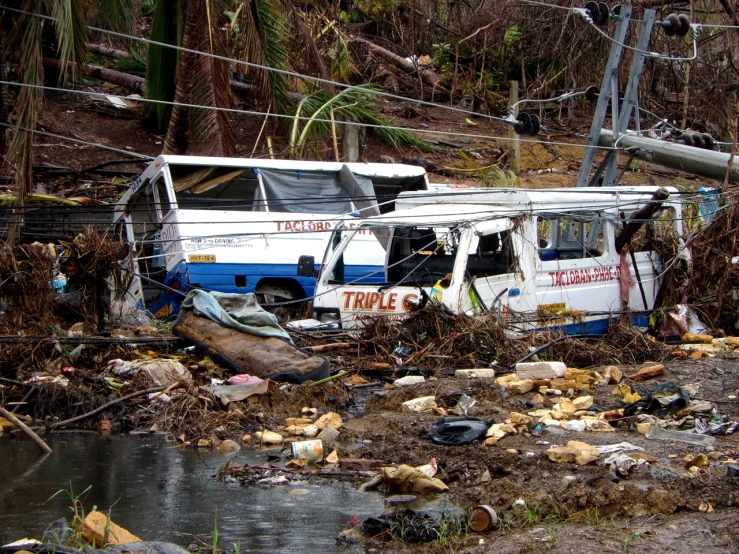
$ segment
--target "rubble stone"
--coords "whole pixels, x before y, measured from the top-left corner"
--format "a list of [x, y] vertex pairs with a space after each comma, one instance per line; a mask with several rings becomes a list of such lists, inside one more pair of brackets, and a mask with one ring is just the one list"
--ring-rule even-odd
[[518, 381], [509, 382], [508, 387], [509, 391], [514, 394], [524, 394], [533, 390], [534, 386], [532, 380], [516, 380]]
[[317, 438], [321, 440], [324, 444], [331, 445], [339, 435], [339, 431], [331, 427], [329, 427], [319, 432]]
[[658, 376], [664, 373], [665, 369], [664, 365], [660, 364], [649, 366], [640, 368], [636, 374], [630, 376], [630, 379], [633, 381], [643, 380], [649, 378]]
[[314, 425], [307, 425], [302, 429], [302, 433], [305, 437], [309, 438], [313, 438], [317, 436], [319, 432], [319, 429]]
[[322, 430], [330, 427], [338, 430], [342, 427], [343, 423], [341, 416], [334, 412], [328, 412], [319, 418], [315, 423], [316, 429]]
[[579, 465], [586, 465], [600, 459], [600, 452], [594, 447], [586, 443], [579, 441], [568, 441], [567, 446], [563, 447], [552, 447], [547, 452], [548, 457], [553, 461], [557, 463], [575, 463]]
[[566, 392], [571, 389], [575, 388], [577, 384], [576, 381], [568, 379], [561, 379], [552, 379], [549, 386], [549, 389], [557, 390], [562, 392]]
[[419, 397], [405, 402], [401, 405], [401, 410], [404, 412], [420, 412], [418, 413], [434, 411], [432, 410], [437, 407], [434, 396], [427, 396], [423, 397]]
[[422, 376], [407, 375], [405, 377], [395, 380], [393, 384], [400, 387], [421, 384], [426, 382], [424, 377]]
[[528, 425], [531, 421], [531, 417], [527, 416], [527, 415], [516, 412], [510, 412], [509, 417], [512, 423], [516, 425]]
[[325, 461], [327, 463], [338, 463], [339, 460], [337, 450], [334, 449], [326, 458]]
[[507, 374], [499, 377], [494, 380], [497, 386], [503, 387], [507, 387], [508, 383], [519, 380], [519, 377], [514, 373], [510, 373], [512, 374]]
[[701, 468], [705, 468], [709, 467], [710, 463], [706, 455], [702, 453], [700, 453], [694, 456], [690, 455], [686, 456], [685, 463], [686, 461], [685, 468], [690, 469], [694, 467]]
[[594, 398], [589, 395], [587, 396], [580, 396], [575, 398], [572, 402], [576, 410], [583, 410], [591, 407], [594, 402]]
[[528, 362], [516, 364], [515, 370], [520, 379], [551, 379], [564, 377], [567, 367], [563, 362], [549, 361], [545, 362]]
[[236, 452], [241, 449], [240, 445], [233, 440], [227, 439], [220, 444], [217, 449], [221, 454], [228, 454]]
[[498, 441], [499, 440], [495, 437], [492, 436], [485, 439], [484, 444], [487, 447], [492, 447], [497, 445]]
[[82, 533], [86, 540], [97, 548], [101, 548], [105, 545], [122, 545], [141, 541], [141, 539], [109, 520], [106, 515], [98, 511], [92, 511], [86, 516], [82, 525]]
[[273, 445], [278, 444], [282, 444], [284, 438], [279, 434], [274, 432], [268, 431], [258, 431], [254, 433], [254, 437], [259, 444]]
[[623, 372], [616, 366], [608, 366], [604, 369], [603, 376], [604, 380], [613, 383], [619, 383], [623, 377]]

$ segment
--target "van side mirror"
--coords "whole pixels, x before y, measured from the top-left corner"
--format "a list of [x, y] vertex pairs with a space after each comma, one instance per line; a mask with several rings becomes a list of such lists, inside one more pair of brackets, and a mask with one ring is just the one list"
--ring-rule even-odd
[[297, 271], [297, 275], [303, 277], [308, 277], [310, 278], [317, 277], [317, 272], [315, 269], [315, 257], [310, 255], [300, 255], [298, 262]]

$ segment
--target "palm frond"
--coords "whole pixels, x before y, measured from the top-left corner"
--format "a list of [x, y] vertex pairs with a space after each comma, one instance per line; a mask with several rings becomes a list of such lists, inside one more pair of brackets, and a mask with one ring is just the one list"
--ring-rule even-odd
[[[289, 29], [285, 14], [287, 9], [281, 0], [248, 0], [244, 7], [240, 11], [239, 26], [244, 35], [244, 44], [243, 59], [252, 63], [280, 70], [290, 69], [287, 41]], [[283, 73], [250, 67], [246, 73], [252, 78], [260, 96], [278, 108], [283, 109], [290, 105], [288, 76]]]
[[352, 76], [359, 73], [353, 61], [349, 47], [349, 42], [344, 34], [337, 29], [335, 21], [330, 21], [321, 31], [322, 37], [327, 35], [333, 30], [334, 40], [333, 44], [327, 49], [326, 54], [331, 60], [331, 72], [334, 80], [348, 82]]
[[57, 48], [61, 61], [60, 82], [65, 80], [70, 62], [84, 62], [87, 55], [86, 45], [87, 41], [87, 33], [85, 7], [83, 0], [52, 0], [51, 5], [52, 16], [56, 18], [55, 27], [57, 38]]
[[95, 17], [100, 26], [123, 33], [133, 34], [136, 28], [136, 24], [139, 18], [141, 8], [141, 4], [140, 0], [97, 0], [96, 7]]
[[415, 147], [424, 152], [428, 152], [436, 150], [434, 146], [424, 141], [415, 138], [407, 131], [401, 129], [393, 128], [391, 122], [382, 117], [373, 106], [372, 100], [365, 87], [345, 89], [336, 95], [329, 95], [323, 92], [317, 92], [305, 98], [301, 104], [302, 112], [311, 118], [304, 126], [300, 136], [294, 147], [302, 151], [309, 140], [319, 140], [327, 138], [331, 132], [330, 118], [332, 109], [341, 116], [342, 120], [373, 125], [372, 132], [381, 140], [397, 149]]
[[[22, 128], [31, 130], [35, 128], [38, 114], [41, 108], [43, 99], [41, 89], [29, 87], [22, 87], [17, 97], [15, 110], [18, 128], [9, 146], [6, 160], [14, 171], [14, 184], [18, 206], [24, 206], [32, 187], [33, 136], [32, 131], [21, 131]], [[18, 70], [23, 82], [30, 85], [43, 86], [43, 70], [41, 45], [42, 31], [42, 19], [31, 17], [25, 21], [24, 30], [20, 46], [21, 57]], [[8, 241], [13, 243], [20, 235], [20, 221], [16, 221], [12, 226], [9, 235]], [[37, 10], [41, 6], [34, 6]]]
[[[317, 43], [311, 33], [309, 28], [304, 20], [305, 15], [295, 10], [293, 18], [299, 39], [305, 48], [305, 65], [309, 67], [317, 70], [319, 76], [325, 81], [330, 81], [332, 77], [331, 72], [324, 61]], [[321, 88], [329, 93], [336, 93], [335, 87], [328, 83], [321, 83]]]
[[[171, 102], [175, 99], [176, 85], [176, 76], [178, 61], [177, 49], [151, 44], [148, 48], [146, 70], [146, 86], [147, 98]], [[183, 25], [183, 15], [180, 8], [180, 0], [158, 0], [155, 5], [150, 34], [150, 40], [166, 44], [179, 45], [181, 41]], [[157, 132], [164, 132], [167, 128], [173, 108], [165, 104], [156, 104], [148, 103], [147, 112], [148, 116], [153, 122]]]
[[127, 49], [131, 57], [129, 58], [124, 58], [116, 60], [115, 64], [115, 69], [122, 72], [144, 77], [146, 76], [147, 70], [146, 52], [141, 47], [131, 46]]

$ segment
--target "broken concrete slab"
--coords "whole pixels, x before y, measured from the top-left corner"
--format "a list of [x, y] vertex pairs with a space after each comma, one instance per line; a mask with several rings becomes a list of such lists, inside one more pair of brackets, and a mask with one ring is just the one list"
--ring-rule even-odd
[[547, 361], [543, 362], [528, 362], [516, 364], [515, 371], [520, 379], [533, 379], [531, 380], [560, 378], [564, 376], [567, 368], [565, 363], [554, 361]]

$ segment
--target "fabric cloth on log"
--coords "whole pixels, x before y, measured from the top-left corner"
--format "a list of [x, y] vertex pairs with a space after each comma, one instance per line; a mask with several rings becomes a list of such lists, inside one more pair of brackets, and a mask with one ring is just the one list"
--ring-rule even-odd
[[292, 343], [292, 339], [286, 331], [280, 326], [276, 317], [259, 306], [254, 293], [244, 294], [209, 292], [197, 289], [189, 292], [187, 296], [181, 305], [181, 310], [191, 310], [198, 316], [205, 317], [222, 325], [259, 337], [276, 337]]

